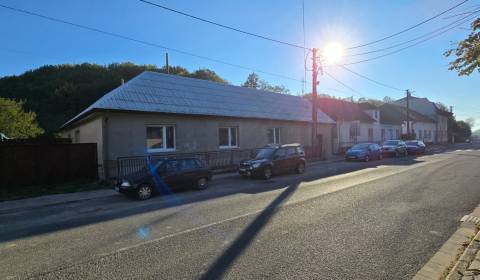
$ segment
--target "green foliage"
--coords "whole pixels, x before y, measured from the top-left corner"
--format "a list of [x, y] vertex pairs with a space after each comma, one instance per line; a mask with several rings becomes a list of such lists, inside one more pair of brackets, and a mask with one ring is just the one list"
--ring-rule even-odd
[[459, 120], [461, 121], [456, 121], [453, 125], [453, 130], [456, 140], [456, 142], [463, 142], [467, 139], [471, 137], [472, 133], [471, 127], [470, 126], [467, 122], [463, 121]]
[[245, 87], [257, 89], [267, 91], [279, 93], [289, 94], [290, 90], [284, 86], [282, 85], [272, 85], [268, 83], [268, 82], [264, 80], [259, 78], [259, 77], [256, 73], [252, 73], [250, 74], [249, 74], [246, 80], [242, 86]]
[[[24, 100], [24, 108], [37, 113], [39, 125], [48, 133], [56, 131], [60, 126], [83, 110], [102, 96], [120, 85], [123, 78], [125, 82], [146, 70], [167, 73], [166, 68], [159, 68], [154, 65], [136, 65], [129, 62], [124, 63], [115, 63], [104, 66], [88, 63], [72, 65], [68, 64], [60, 65], [47, 65], [34, 70], [28, 71], [19, 76], [4, 77], [0, 79], [0, 97], [8, 98], [16, 100]], [[215, 72], [207, 69], [200, 69], [191, 73], [185, 68], [179, 66], [169, 67], [169, 73], [176, 75], [208, 80], [221, 83], [227, 83], [227, 81], [218, 76]]]
[[27, 112], [23, 111], [22, 107], [22, 103], [20, 103], [10, 99], [0, 98], [0, 132], [6, 135], [10, 138], [32, 138], [44, 132], [38, 125], [36, 121], [36, 114], [33, 112]]
[[466, 75], [470, 75], [475, 69], [480, 72], [480, 18], [478, 18], [472, 22], [471, 27], [472, 30], [468, 37], [458, 43], [456, 49], [451, 49], [445, 52], [445, 56], [449, 57], [449, 56], [453, 55], [456, 57], [450, 64], [449, 70], [453, 70], [457, 71], [459, 76]]

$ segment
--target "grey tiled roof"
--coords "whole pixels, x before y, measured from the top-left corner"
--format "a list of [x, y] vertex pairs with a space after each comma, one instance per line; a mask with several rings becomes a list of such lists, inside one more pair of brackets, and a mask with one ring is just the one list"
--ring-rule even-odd
[[[311, 103], [301, 97], [251, 89], [243, 87], [219, 84], [214, 82], [159, 73], [146, 71], [105, 95], [99, 99], [82, 112], [67, 122], [63, 127], [71, 124], [96, 109], [119, 110], [184, 114], [267, 119], [311, 122]], [[335, 123], [332, 119], [319, 110], [318, 123]]]

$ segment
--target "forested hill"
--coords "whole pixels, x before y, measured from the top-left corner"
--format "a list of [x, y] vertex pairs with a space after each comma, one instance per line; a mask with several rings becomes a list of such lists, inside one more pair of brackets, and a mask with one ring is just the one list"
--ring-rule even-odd
[[[48, 133], [56, 131], [61, 125], [87, 107], [99, 98], [121, 84], [121, 78], [126, 82], [145, 70], [161, 72], [166, 72], [164, 68], [158, 68], [153, 65], [136, 65], [132, 63], [111, 64], [106, 66], [85, 63], [85, 64], [70, 65], [70, 64], [50, 66], [44, 66], [34, 70], [28, 71], [21, 75], [0, 78], [0, 97], [14, 99], [18, 101], [24, 101], [24, 110], [36, 112], [39, 125]], [[179, 75], [225, 83], [228, 83], [211, 70], [203, 69], [191, 72], [184, 68], [176, 66], [170, 68], [170, 73]]]

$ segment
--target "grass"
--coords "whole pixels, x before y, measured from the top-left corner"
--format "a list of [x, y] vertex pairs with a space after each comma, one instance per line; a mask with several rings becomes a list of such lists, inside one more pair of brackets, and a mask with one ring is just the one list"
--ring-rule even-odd
[[103, 189], [108, 188], [110, 186], [94, 181], [89, 180], [87, 181], [78, 181], [66, 183], [45, 185], [47, 184], [29, 186], [5, 187], [0, 187], [0, 201], [14, 200], [45, 195], [70, 193]]

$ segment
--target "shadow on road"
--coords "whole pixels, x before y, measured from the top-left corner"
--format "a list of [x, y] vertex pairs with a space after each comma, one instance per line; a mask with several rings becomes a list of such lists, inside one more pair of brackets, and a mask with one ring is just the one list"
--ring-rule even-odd
[[[8, 213], [0, 215], [0, 223], [3, 227], [0, 236], [0, 242], [4, 242], [17, 239], [93, 224], [106, 221], [118, 219], [159, 210], [208, 200], [239, 193], [247, 193], [252, 194], [271, 191], [277, 189], [283, 188], [287, 185], [293, 186], [284, 191], [284, 195], [280, 196], [278, 201], [272, 204], [274, 206], [280, 203], [294, 190], [303, 182], [310, 182], [331, 176], [345, 174], [350, 172], [368, 168], [376, 168], [381, 165], [392, 166], [403, 166], [416, 164], [423, 161], [412, 156], [402, 158], [397, 158], [366, 162], [341, 162], [329, 164], [320, 164], [316, 166], [310, 166], [305, 174], [299, 175], [295, 174], [278, 176], [267, 181], [236, 177], [228, 179], [220, 179], [216, 182], [212, 182], [212, 188], [205, 191], [179, 191], [163, 197], [156, 197], [148, 201], [133, 201], [121, 195], [109, 197], [88, 202], [77, 202], [78, 207], [86, 207], [81, 203], [90, 203], [88, 207], [96, 208], [100, 205], [104, 210], [83, 215], [73, 215], [67, 219], [60, 219], [55, 218], [59, 211], [68, 211], [76, 205], [50, 207], [30, 211], [32, 216], [28, 216], [28, 211], [20, 215], [13, 213], [10, 218]], [[35, 221], [35, 217], [47, 218], [52, 215], [52, 221], [47, 223], [29, 225], [29, 220]], [[273, 214], [274, 210], [269, 210], [264, 214], [268, 217]], [[159, 216], [158, 221], [163, 220]], [[23, 227], [18, 225], [23, 223]], [[13, 226], [9, 229], [9, 225]]]

